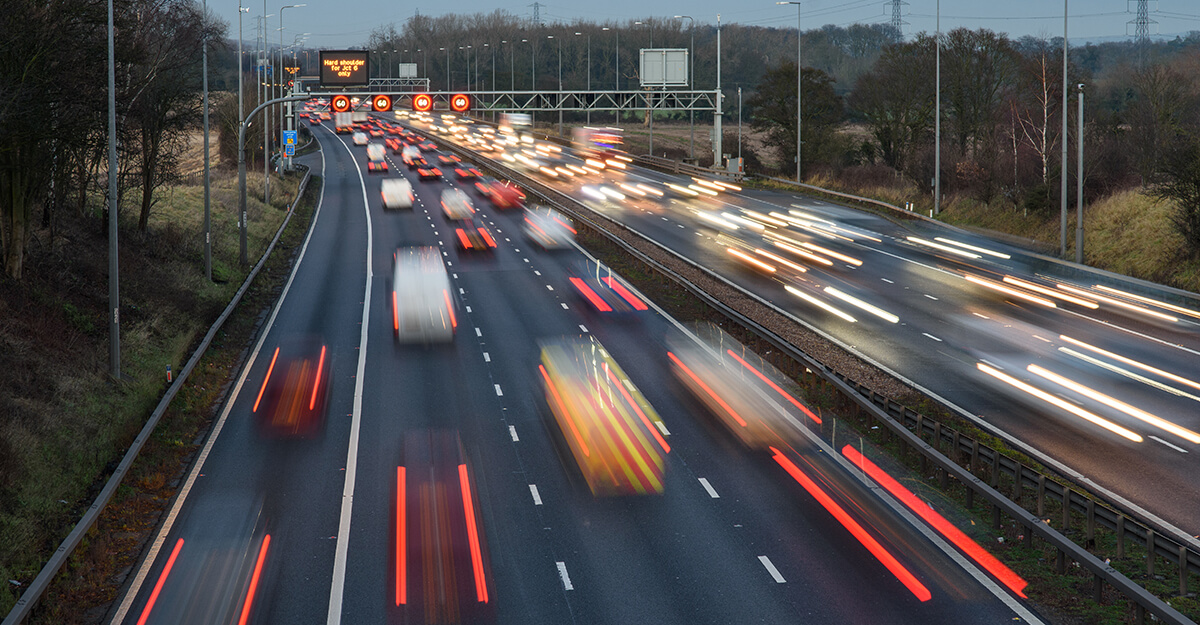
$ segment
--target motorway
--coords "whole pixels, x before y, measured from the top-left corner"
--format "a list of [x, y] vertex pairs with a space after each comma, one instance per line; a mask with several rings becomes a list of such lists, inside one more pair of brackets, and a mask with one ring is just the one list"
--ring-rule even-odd
[[[1200, 533], [1200, 503], [1190, 477], [1200, 439], [1200, 383], [1193, 376], [1200, 351], [1200, 318], [1193, 300], [1168, 303], [1151, 291], [1076, 270], [1066, 263], [1052, 263], [1027, 251], [935, 223], [911, 220], [900, 222], [787, 192], [753, 190], [694, 196], [670, 192], [668, 185], [697, 188], [692, 179], [631, 166], [623, 172], [610, 169], [601, 176], [531, 174], [583, 203], [774, 304], [814, 330], [945, 403], [1053, 467], [1168, 528], [1184, 540]], [[567, 151], [538, 163], [585, 164]], [[731, 247], [773, 267], [770, 272], [730, 254]], [[661, 197], [634, 194], [638, 184], [668, 192]], [[777, 258], [802, 266], [796, 271]]]
[[[540, 623], [782, 623], [786, 622], [953, 623], [1039, 622], [1028, 605], [875, 488], [869, 488], [835, 451], [812, 437], [775, 455], [747, 451], [707, 418], [703, 407], [680, 390], [670, 374], [665, 339], [676, 323], [656, 310], [621, 320], [594, 313], [571, 289], [569, 267], [582, 258], [582, 250], [541, 251], [520, 235], [521, 212], [499, 212], [474, 197], [498, 244], [496, 251], [474, 256], [459, 252], [437, 198], [454, 180], [422, 182], [390, 156], [391, 175], [410, 178], [417, 194], [413, 209], [386, 213], [380, 206], [380, 176], [366, 174], [366, 151], [324, 127], [313, 127], [322, 151], [304, 160], [324, 181], [312, 227], [291, 279], [149, 553], [111, 616], [114, 623], [400, 623], [455, 622]], [[593, 497], [561, 444], [537, 378], [540, 339], [591, 334], [600, 341], [662, 418], [670, 445], [662, 495]], [[397, 470], [406, 453], [405, 441], [430, 430], [456, 431], [473, 478], [490, 594], [486, 610], [434, 612], [398, 607], [397, 576]], [[403, 346], [394, 342], [389, 301], [393, 250], [410, 244], [441, 247], [456, 295], [457, 331], [452, 344]], [[258, 401], [275, 366], [274, 349], [298, 344], [324, 346], [316, 378], [327, 375], [327, 407], [315, 437], [301, 439], [266, 436], [257, 423]], [[435, 572], [450, 585], [467, 583], [470, 569]], [[450, 562], [427, 560], [423, 576]]]

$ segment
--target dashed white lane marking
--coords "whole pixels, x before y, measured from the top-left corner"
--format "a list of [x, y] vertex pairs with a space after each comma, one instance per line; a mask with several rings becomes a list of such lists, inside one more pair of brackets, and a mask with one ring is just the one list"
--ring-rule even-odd
[[555, 562], [564, 586], [564, 589], [569, 591], [574, 589], [571, 582], [564, 562]]
[[523, 261], [527, 263], [529, 263], [530, 262], [528, 258], [523, 258]]
[[581, 324], [578, 326], [582, 332], [587, 333], [589, 332], [587, 328], [583, 325]]
[[928, 294], [924, 294], [925, 297], [935, 301], [938, 301], [938, 298]]
[[542, 276], [541, 275], [540, 271], [536, 270], [534, 270], [535, 275], [540, 276]]
[[542, 502], [537, 486], [533, 484], [530, 484], [529, 487], [532, 497], [534, 501], [535, 505], [542, 505]]
[[670, 436], [669, 432], [665, 426], [662, 421], [655, 421], [655, 424], [664, 436]]
[[516, 253], [520, 253], [520, 250], [516, 248], [514, 248], [514, 250]]
[[514, 425], [509, 425], [509, 431], [513, 442], [518, 442], [519, 438]]
[[458, 277], [456, 273], [453, 273], [452, 276], [454, 279], [458, 279]]
[[495, 391], [498, 397], [499, 396], [503, 396], [503, 393], [500, 385], [498, 384], [494, 384]]
[[972, 314], [976, 316], [985, 319], [990, 319], [991, 318], [984, 315], [977, 312], [973, 312]]
[[1154, 435], [1151, 435], [1148, 437], [1170, 448], [1182, 453], [1188, 453], [1188, 451], [1169, 442]]
[[488, 352], [483, 352], [483, 357], [485, 361], [486, 362], [490, 362], [490, 356]]
[[560, 303], [561, 307], [565, 310], [569, 309], [568, 305], [565, 303]]
[[552, 286], [550, 285], [546, 285], [546, 288], [551, 291], [553, 291], [554, 290]]
[[894, 282], [893, 281], [886, 278], [881, 278], [881, 280], [890, 284], [894, 284]]
[[926, 333], [923, 332], [922, 335], [939, 342], [944, 342], [939, 338], [930, 334]]
[[677, 224], [677, 227], [681, 229], [685, 228], [685, 226], [681, 224]]
[[711, 498], [719, 498], [719, 494], [715, 490], [710, 484], [706, 478], [700, 477], [699, 481], [706, 491], [707, 491]]
[[471, 313], [472, 311], [472, 310], [471, 306], [466, 306], [465, 309], [467, 313]]
[[480, 327], [479, 329], [478, 327], [475, 328], [475, 332], [477, 337], [481, 337], [482, 336]]
[[461, 295], [465, 294], [465, 292], [463, 288], [461, 286], [459, 289], [460, 296]]
[[785, 583], [785, 580], [777, 569], [765, 555], [759, 555], [758, 559], [768, 571], [774, 579], [776, 583]]

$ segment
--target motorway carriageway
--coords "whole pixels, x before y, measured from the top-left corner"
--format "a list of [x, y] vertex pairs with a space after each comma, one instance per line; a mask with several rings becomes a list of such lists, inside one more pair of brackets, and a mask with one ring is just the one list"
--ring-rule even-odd
[[[422, 182], [390, 156], [391, 174], [412, 179], [417, 199], [413, 211], [383, 212], [379, 202], [381, 176], [367, 176], [365, 151], [323, 127], [313, 128], [323, 150], [302, 160], [323, 178], [321, 202], [292, 278], [144, 563], [132, 572], [130, 588], [111, 615], [118, 623], [414, 623], [456, 619], [456, 615], [397, 609], [394, 588], [397, 469], [405, 436], [431, 428], [457, 431], [469, 463], [488, 560], [488, 620], [500, 623], [981, 623], [1038, 621], [1025, 602], [940, 537], [864, 482], [832, 448], [786, 449], [774, 454], [747, 452], [678, 389], [669, 372], [664, 339], [675, 322], [654, 310], [634, 319], [612, 320], [590, 312], [569, 285], [567, 267], [583, 257], [581, 251], [541, 252], [519, 235], [521, 214], [495, 211], [474, 197], [500, 244], [493, 254], [472, 257], [460, 254], [438, 204], [439, 193], [456, 181]], [[538, 339], [584, 334], [597, 337], [656, 409], [669, 435], [665, 491], [661, 496], [594, 498], [559, 449], [537, 379]], [[397, 245], [437, 245], [444, 250], [458, 304], [457, 335], [451, 345], [399, 346], [393, 341], [388, 297], [392, 254]], [[328, 411], [319, 436], [304, 441], [263, 437], [252, 413], [276, 346], [315, 336], [328, 349]], [[457, 583], [467, 583], [471, 570], [457, 570]]]

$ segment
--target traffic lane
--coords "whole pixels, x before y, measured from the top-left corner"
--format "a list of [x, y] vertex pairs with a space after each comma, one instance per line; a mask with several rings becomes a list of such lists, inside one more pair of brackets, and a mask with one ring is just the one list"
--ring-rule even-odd
[[[389, 536], [396, 513], [386, 505], [392, 501], [403, 435], [419, 429], [449, 427], [459, 431], [475, 467], [485, 529], [489, 535], [500, 609], [526, 606], [520, 622], [562, 622], [567, 616], [564, 603], [544, 591], [558, 581], [552, 567], [545, 571], [540, 584], [531, 590], [526, 586], [539, 579], [538, 566], [521, 561], [538, 556], [539, 550], [525, 533], [540, 534], [538, 521], [512, 522], [529, 509], [508, 510], [515, 498], [509, 483], [491, 477], [510, 473], [498, 467], [515, 462], [508, 442], [509, 434], [495, 405], [500, 398], [485, 369], [479, 338], [470, 322], [480, 302], [471, 297], [473, 288], [467, 276], [475, 273], [486, 283], [508, 284], [504, 264], [524, 276], [515, 257], [499, 258], [510, 251], [459, 260], [449, 227], [439, 209], [417, 208], [410, 213], [380, 215], [376, 240], [404, 240], [443, 248], [459, 302], [459, 327], [453, 346], [394, 346], [387, 306], [375, 306], [371, 313], [372, 347], [368, 352], [366, 388], [371, 389], [364, 401], [363, 440], [377, 441], [360, 454], [358, 499], [373, 502], [367, 510], [357, 505], [352, 531], [347, 588], [356, 589], [345, 600], [344, 617], [378, 623], [393, 615], [386, 581], [394, 578], [394, 558], [389, 558]], [[384, 272], [377, 272], [373, 301], [386, 302], [391, 266]], [[543, 329], [551, 326], [528, 309], [518, 317]], [[391, 261], [382, 244], [376, 254], [376, 266]], [[426, 189], [436, 194], [449, 183], [427, 183]], [[510, 604], [503, 597], [524, 596], [526, 601]], [[512, 288], [529, 290], [533, 284]]]
[[[649, 335], [659, 336], [665, 331], [666, 323], [649, 318], [640, 322], [617, 323], [596, 319], [586, 324], [587, 329], [599, 336], [606, 347], [623, 365], [629, 375], [663, 415], [676, 403], [674, 394], [663, 392], [673, 384], [668, 376], [663, 376], [666, 367], [660, 343], [632, 330], [647, 326]], [[657, 600], [649, 600], [628, 615], [636, 614], [656, 621], [695, 620], [697, 614], [718, 614], [727, 609], [744, 619], [747, 612], [745, 606], [728, 604], [705, 606], [693, 597], [685, 599], [679, 594], [680, 587], [668, 588], [661, 605]], [[706, 515], [689, 508], [686, 512], [671, 513], [662, 518], [640, 526], [628, 536], [621, 536], [610, 544], [601, 544], [595, 547], [595, 558], [603, 562], [608, 556], [615, 563], [623, 563], [627, 567], [629, 562], [638, 560], [635, 553], [627, 553], [631, 545], [639, 545], [646, 540], [639, 532], [644, 534], [647, 526], [653, 526], [661, 534], [664, 528], [677, 528], [681, 519], [703, 519]], [[668, 571], [660, 563], [668, 559], [665, 554], [657, 554], [651, 560], [657, 564], [650, 572], [654, 578], [660, 573], [668, 577], [672, 575], [679, 576], [679, 571], [687, 571], [691, 576], [712, 568], [701, 564], [711, 563], [714, 557], [725, 557], [708, 554], [699, 555], [697, 563], [677, 566]], [[666, 420], [673, 434], [670, 440], [675, 454], [682, 453], [680, 440], [692, 439], [691, 415], [675, 415], [680, 418]], [[614, 576], [624, 579], [626, 586], [599, 593], [601, 597], [626, 594], [635, 590], [641, 590], [635, 595], [640, 598], [647, 595], [646, 590], [654, 581], [626, 574]], [[728, 553], [734, 546], [725, 544], [715, 538], [732, 526], [741, 525], [737, 523], [729, 524], [717, 523], [711, 532], [679, 532], [683, 534], [705, 536], [703, 543]], [[570, 508], [589, 507], [597, 504], [580, 484], [570, 484], [574, 471], [566, 468], [565, 473], [569, 499], [577, 499], [576, 495], [582, 492], [583, 498]], [[708, 448], [686, 449], [698, 460], [724, 458], [727, 462], [717, 463], [721, 465], [744, 463], [746, 459], [734, 451], [733, 456], [719, 454]], [[700, 483], [684, 468], [679, 487], [668, 486], [668, 494], [690, 489], [702, 494]], [[755, 558], [750, 557], [746, 575], [732, 576], [740, 579], [768, 578], [768, 573]], [[766, 609], [764, 618], [775, 621], [780, 614], [791, 614], [790, 608], [783, 607], [776, 610]], [[595, 607], [596, 613], [620, 612], [620, 607], [606, 602]], [[543, 482], [537, 486], [548, 507], [552, 496]], [[586, 571], [596, 567], [591, 557], [583, 557], [581, 567]], [[714, 585], [698, 582], [680, 582], [682, 587], [710, 587]], [[774, 502], [780, 500], [777, 492], [762, 497], [759, 502]], [[741, 590], [742, 597], [752, 597], [760, 588], [756, 587]], [[978, 589], [972, 580], [956, 579], [958, 585]], [[572, 523], [595, 528], [595, 521], [588, 518], [582, 523]], [[690, 555], [695, 553], [694, 546], [686, 547], [682, 544], [678, 547]], [[759, 607], [772, 603], [756, 599], [750, 602]], [[697, 606], [695, 614], [679, 607], [686, 605]], [[726, 472], [722, 466], [709, 475], [721, 475]], [[545, 470], [552, 475], [556, 468], [552, 462]], [[701, 428], [700, 438], [707, 437], [709, 433], [707, 428]], [[747, 518], [757, 518], [761, 513], [748, 514]], [[549, 274], [544, 265], [541, 270], [543, 276]], [[719, 585], [728, 586], [728, 580], [721, 580]], [[773, 477], [775, 482], [780, 481], [777, 471]], [[610, 535], [607, 527], [600, 535]], [[690, 459], [683, 467], [689, 466], [694, 462]], [[738, 618], [730, 618], [727, 622], [737, 622]], [[963, 592], [956, 586], [955, 595]], [[706, 497], [700, 494], [699, 499], [705, 502]], [[579, 600], [573, 600], [572, 605], [579, 605]], [[718, 439], [718, 446], [727, 442]], [[741, 553], [742, 560], [746, 560], [746, 553]], [[593, 318], [597, 315], [585, 315], [585, 318]], [[672, 468], [681, 466], [673, 462]], [[569, 570], [573, 570], [570, 564], [566, 563]], [[576, 580], [577, 572], [571, 579]], [[856, 578], [857, 574], [848, 577]]]
[[[240, 515], [260, 514], [264, 530], [272, 534], [270, 561], [256, 595], [257, 612], [264, 621], [294, 622], [324, 607], [328, 590], [332, 544], [318, 540], [336, 532], [339, 495], [336, 479], [342, 463], [348, 432], [338, 420], [327, 418], [322, 434], [314, 440], [275, 440], [262, 438], [253, 414], [256, 395], [265, 378], [275, 346], [296, 336], [322, 336], [329, 347], [329, 359], [334, 373], [330, 376], [328, 414], [349, 411], [354, 381], [338, 374], [354, 369], [356, 336], [354, 305], [343, 309], [338, 302], [360, 302], [365, 251], [361, 198], [345, 200], [337, 185], [327, 186], [304, 260], [297, 266], [294, 281], [237, 396], [233, 398], [228, 417], [159, 554], [126, 621], [135, 623], [152, 589], [179, 538], [185, 539], [176, 564], [185, 568], [193, 551], [187, 544], [189, 536], [211, 536], [214, 528], [228, 527], [230, 512], [221, 503], [230, 496], [246, 502]], [[344, 264], [321, 250], [342, 249], [352, 256]], [[338, 168], [338, 154], [326, 149], [327, 170]], [[329, 274], [350, 273], [345, 279], [329, 280]], [[296, 500], [311, 503], [303, 508], [293, 507]], [[200, 544], [213, 543], [214, 539], [202, 538]], [[204, 559], [196, 565], [208, 567]]]

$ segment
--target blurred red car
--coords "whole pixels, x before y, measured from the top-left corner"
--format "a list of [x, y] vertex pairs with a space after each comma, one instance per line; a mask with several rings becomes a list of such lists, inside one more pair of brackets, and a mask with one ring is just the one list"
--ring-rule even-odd
[[404, 435], [402, 463], [396, 468], [391, 557], [388, 609], [394, 611], [397, 623], [483, 623], [495, 620], [494, 593], [489, 554], [474, 473], [457, 432], [450, 430], [421, 430]]
[[252, 410], [263, 434], [269, 436], [306, 438], [315, 436], [320, 432], [325, 416], [331, 365], [327, 345], [315, 338], [308, 337], [286, 341], [275, 348]]
[[459, 249], [466, 251], [490, 251], [496, 247], [495, 239], [484, 225], [477, 220], [469, 220], [464, 222], [456, 228], [456, 234]]
[[487, 194], [496, 208], [500, 209], [521, 208], [524, 204], [526, 197], [524, 193], [515, 185], [508, 182], [501, 182], [497, 181], [492, 184], [490, 190]]

